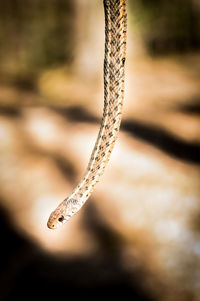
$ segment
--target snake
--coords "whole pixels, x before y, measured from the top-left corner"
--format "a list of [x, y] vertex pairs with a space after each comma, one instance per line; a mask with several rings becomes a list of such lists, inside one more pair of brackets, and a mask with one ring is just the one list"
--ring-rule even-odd
[[127, 19], [126, 0], [103, 0], [105, 20], [105, 42], [104, 63], [103, 67], [104, 73], [104, 100], [103, 115], [98, 135], [85, 174], [80, 182], [69, 196], [61, 202], [58, 206], [50, 215], [47, 224], [48, 228], [55, 229], [62, 225], [80, 210], [90, 196], [104, 171], [105, 168], [109, 160], [119, 132], [122, 115], [122, 110], [124, 99], [125, 68], [126, 54]]

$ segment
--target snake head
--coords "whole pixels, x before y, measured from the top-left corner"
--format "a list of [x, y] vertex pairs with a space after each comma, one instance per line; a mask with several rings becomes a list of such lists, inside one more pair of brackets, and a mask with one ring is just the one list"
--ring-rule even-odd
[[65, 199], [51, 214], [48, 220], [47, 224], [48, 228], [52, 229], [56, 229], [68, 221], [71, 217], [73, 215], [78, 211], [77, 201], [74, 199]]

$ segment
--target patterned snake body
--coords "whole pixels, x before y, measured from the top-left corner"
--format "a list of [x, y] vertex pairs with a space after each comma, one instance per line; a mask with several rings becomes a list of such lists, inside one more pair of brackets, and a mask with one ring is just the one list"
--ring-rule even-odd
[[124, 73], [126, 54], [126, 33], [127, 25], [126, 0], [104, 0], [105, 20], [105, 46], [104, 69], [104, 103], [103, 116], [98, 136], [85, 174], [82, 180], [69, 197], [66, 198], [51, 214], [47, 224], [50, 229], [54, 229], [61, 225], [71, 218], [76, 213], [77, 213], [89, 197], [103, 172], [106, 165], [110, 157], [115, 142], [117, 138], [120, 126], [122, 113], [122, 108], [124, 97]]

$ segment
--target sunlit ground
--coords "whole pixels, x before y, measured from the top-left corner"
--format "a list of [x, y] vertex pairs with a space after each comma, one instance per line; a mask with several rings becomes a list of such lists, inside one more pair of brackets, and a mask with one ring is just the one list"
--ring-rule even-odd
[[[5, 72], [0, 71], [0, 229], [1, 238], [0, 300], [18, 300], [31, 295], [36, 299], [61, 300], [72, 293], [76, 296], [96, 298], [97, 295], [103, 299], [107, 296], [111, 299], [122, 296], [124, 300], [149, 301], [198, 301], [200, 293], [200, 199], [199, 179], [200, 149], [200, 92], [199, 88], [200, 74], [200, 54], [196, 51], [180, 52], [157, 56], [150, 56], [142, 43], [134, 22], [129, 17], [128, 54], [126, 64], [126, 89], [123, 119], [120, 134], [105, 172], [91, 197], [78, 214], [56, 232], [47, 228], [48, 216], [60, 202], [70, 194], [85, 172], [97, 135], [101, 119], [103, 106], [103, 10], [101, 5], [96, 9], [97, 3], [89, 1], [75, 1], [78, 9], [75, 13], [70, 7], [70, 2], [59, 1], [58, 12], [52, 3], [46, 4], [49, 10], [38, 9], [30, 21], [30, 27], [26, 32], [34, 32], [32, 37], [26, 33], [19, 35], [16, 57], [14, 48], [17, 32], [4, 46], [8, 48], [8, 54], [2, 57], [0, 44], [0, 64]], [[69, 24], [74, 13], [78, 53], [73, 50], [73, 39], [69, 46], [65, 40], [74, 36]], [[48, 62], [64, 42], [70, 47], [60, 52], [65, 58], [50, 66]], [[88, 30], [81, 40], [82, 23]], [[22, 25], [16, 11], [11, 9], [18, 23]], [[49, 44], [41, 44], [47, 33]], [[91, 18], [85, 19], [86, 11]], [[29, 64], [36, 67], [29, 70]]]
[[[65, 75], [62, 70], [51, 71], [44, 81], [45, 75], [38, 83], [41, 95], [21, 91], [8, 86], [1, 87], [0, 96], [4, 100], [1, 104], [0, 131], [1, 167], [0, 177], [1, 193], [1, 206], [7, 213], [14, 231], [32, 241], [46, 252], [72, 258], [90, 256], [103, 252], [113, 244], [113, 252], [119, 251], [123, 268], [133, 274], [139, 269], [146, 271], [143, 280], [145, 289], [162, 300], [189, 300], [187, 296], [198, 296], [200, 271], [199, 201], [199, 121], [197, 112], [192, 112], [192, 106], [196, 106], [199, 98], [198, 81], [200, 74], [199, 66], [195, 65], [195, 70], [188, 70], [182, 62], [178, 63], [173, 60], [143, 60], [129, 63], [127, 69], [127, 91], [121, 132], [108, 167], [93, 195], [78, 215], [62, 228], [55, 231], [49, 230], [46, 225], [49, 213], [69, 194], [83, 174], [98, 131], [102, 107], [102, 85], [97, 83], [95, 87], [85, 86], [76, 79], [71, 79], [59, 83], [59, 74]], [[114, 235], [107, 245], [102, 246], [101, 239], [106, 240], [110, 230]], [[57, 100], [58, 104], [47, 105], [52, 94]], [[63, 91], [65, 85], [65, 95], [69, 95], [69, 101], [64, 104]], [[21, 105], [16, 105], [15, 98], [21, 97]], [[95, 232], [103, 232], [103, 238], [99, 239]], [[192, 59], [198, 61], [198, 56]]]

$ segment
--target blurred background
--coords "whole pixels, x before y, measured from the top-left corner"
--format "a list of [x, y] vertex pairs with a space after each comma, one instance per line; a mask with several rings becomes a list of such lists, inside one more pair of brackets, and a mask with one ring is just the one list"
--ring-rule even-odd
[[19, 300], [23, 298], [36, 298], [52, 300], [70, 297], [85, 297], [89, 299], [122, 296], [130, 300], [187, 301], [200, 300], [200, 189], [199, 180], [200, 148], [200, 88], [200, 0], [128, 0], [128, 48], [126, 68], [126, 93], [123, 119], [120, 135], [106, 171], [92, 196], [79, 213], [67, 224], [56, 231], [49, 230], [46, 225], [49, 214], [74, 188], [84, 173], [98, 132], [103, 106], [104, 15], [102, 0], [9, 0], [0, 2], [0, 196], [0, 235], [1, 239], [0, 268], [0, 300]]

